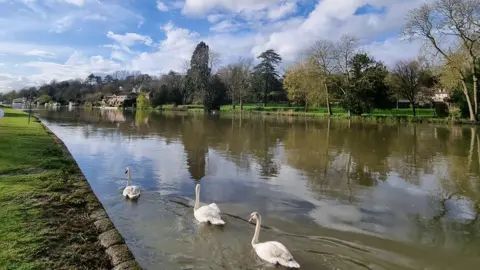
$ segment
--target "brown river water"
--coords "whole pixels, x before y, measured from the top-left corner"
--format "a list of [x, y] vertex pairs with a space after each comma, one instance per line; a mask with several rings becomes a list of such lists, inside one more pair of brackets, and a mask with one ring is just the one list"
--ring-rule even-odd
[[[64, 141], [118, 229], [144, 269], [275, 269], [256, 258], [250, 244], [255, 225], [247, 222], [250, 213], [256, 211], [262, 214], [264, 227], [260, 234], [260, 241], [278, 240], [286, 246], [303, 269], [480, 269], [480, 130], [464, 126], [439, 126], [423, 124], [378, 124], [353, 121], [262, 116], [217, 115], [134, 112], [105, 110], [62, 109], [55, 111], [35, 111], [49, 128]], [[194, 185], [199, 182], [202, 186], [200, 199], [204, 203], [217, 202], [227, 223], [223, 228], [197, 224], [193, 215]], [[133, 183], [141, 187], [142, 195], [137, 203], [124, 200], [122, 190], [126, 184], [125, 169], [128, 165], [131, 169]]]

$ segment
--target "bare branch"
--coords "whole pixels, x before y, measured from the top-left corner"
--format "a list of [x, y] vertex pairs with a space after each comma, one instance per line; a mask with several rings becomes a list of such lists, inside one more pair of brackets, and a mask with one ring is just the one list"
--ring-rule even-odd
[[337, 66], [338, 71], [348, 76], [349, 72], [349, 63], [353, 56], [357, 53], [358, 47], [358, 43], [359, 41], [357, 37], [346, 35], [342, 35], [339, 41], [336, 46], [336, 50]]
[[221, 56], [219, 53], [212, 50], [209, 50], [209, 63], [208, 63], [210, 70], [211, 68], [212, 73], [214, 73], [214, 70], [220, 65], [221, 61]]

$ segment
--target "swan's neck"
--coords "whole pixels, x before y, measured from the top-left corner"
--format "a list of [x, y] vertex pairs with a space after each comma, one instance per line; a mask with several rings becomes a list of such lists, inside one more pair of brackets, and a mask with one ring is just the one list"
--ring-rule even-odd
[[200, 205], [199, 201], [199, 197], [200, 193], [199, 195], [200, 191], [199, 188], [196, 188], [196, 198], [194, 208], [195, 212], [199, 207], [199, 203]]
[[261, 226], [261, 218], [262, 217], [258, 216], [256, 224], [255, 232], [251, 243], [252, 245], [253, 246], [257, 244]]
[[127, 186], [130, 186], [131, 181], [131, 177], [130, 170], [128, 170], [128, 175]]

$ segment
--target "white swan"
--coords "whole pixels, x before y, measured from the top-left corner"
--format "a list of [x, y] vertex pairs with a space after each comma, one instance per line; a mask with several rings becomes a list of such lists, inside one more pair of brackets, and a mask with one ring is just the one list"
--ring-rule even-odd
[[194, 209], [194, 215], [196, 219], [200, 222], [208, 222], [214, 225], [224, 225], [225, 223], [222, 219], [220, 215], [220, 210], [218, 206], [214, 203], [200, 207], [199, 196], [200, 198], [200, 186], [198, 183], [196, 186], [196, 199]]
[[256, 226], [254, 235], [251, 243], [257, 255], [262, 259], [268, 262], [276, 265], [279, 264], [286, 267], [293, 268], [300, 268], [300, 266], [293, 258], [291, 254], [284, 245], [280, 243], [275, 241], [271, 241], [260, 243], [258, 241], [259, 234], [261, 226], [261, 216], [257, 212], [253, 212], [250, 216], [249, 222], [252, 220], [256, 220]]
[[123, 191], [123, 196], [128, 198], [131, 199], [137, 199], [140, 195], [140, 191], [139, 187], [132, 185], [130, 185], [131, 179], [130, 169], [131, 168], [127, 167], [125, 173], [129, 175], [128, 176], [127, 185]]

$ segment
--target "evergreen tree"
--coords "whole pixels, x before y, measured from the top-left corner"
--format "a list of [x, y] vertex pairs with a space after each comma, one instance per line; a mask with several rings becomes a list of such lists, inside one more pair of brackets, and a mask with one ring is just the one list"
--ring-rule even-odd
[[208, 112], [215, 109], [215, 100], [214, 89], [211, 89], [210, 84], [210, 80], [211, 70], [209, 67], [209, 46], [202, 41], [196, 47], [193, 53], [190, 63], [190, 70], [188, 71], [188, 75], [190, 78], [195, 91], [199, 93], [203, 100], [204, 110]]
[[279, 75], [276, 69], [276, 67], [280, 64], [282, 60], [281, 56], [277, 54], [274, 50], [270, 49], [260, 54], [257, 58], [262, 60], [254, 69], [254, 72], [260, 74], [263, 81], [263, 90], [263, 104], [265, 107], [268, 101], [268, 97], [269, 93], [273, 91], [278, 85]]

